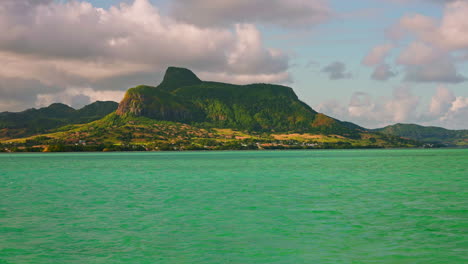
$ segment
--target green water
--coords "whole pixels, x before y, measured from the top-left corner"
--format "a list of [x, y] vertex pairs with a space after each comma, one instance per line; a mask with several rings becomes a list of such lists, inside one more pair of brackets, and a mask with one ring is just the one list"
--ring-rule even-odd
[[254, 263], [468, 263], [468, 150], [439, 149], [435, 150], [368, 150], [233, 152], [131, 153], [10, 154], [0, 154], [0, 263]]

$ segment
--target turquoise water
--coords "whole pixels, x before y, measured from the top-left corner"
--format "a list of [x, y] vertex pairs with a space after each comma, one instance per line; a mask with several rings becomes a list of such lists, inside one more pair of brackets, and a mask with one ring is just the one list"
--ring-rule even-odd
[[23, 154], [0, 154], [0, 263], [287, 263], [468, 263], [468, 150], [437, 149], [433, 150], [368, 150], [217, 152]]

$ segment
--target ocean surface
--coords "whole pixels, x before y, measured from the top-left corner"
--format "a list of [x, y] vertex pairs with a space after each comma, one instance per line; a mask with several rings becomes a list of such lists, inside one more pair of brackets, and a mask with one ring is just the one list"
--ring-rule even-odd
[[248, 151], [210, 152], [116, 153], [0, 154], [0, 263], [198, 263], [202, 264], [319, 263], [468, 263], [468, 149], [419, 149], [413, 150]]

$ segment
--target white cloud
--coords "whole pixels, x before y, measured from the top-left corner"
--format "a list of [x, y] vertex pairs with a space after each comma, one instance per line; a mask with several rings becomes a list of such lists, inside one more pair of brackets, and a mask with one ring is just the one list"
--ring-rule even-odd
[[[320, 104], [317, 108], [318, 111], [335, 116], [339, 119], [351, 121], [356, 123], [365, 127], [374, 128], [405, 121], [413, 119], [415, 115], [415, 110], [419, 104], [419, 97], [412, 94], [410, 89], [404, 86], [402, 87], [395, 88], [391, 97], [383, 97], [375, 98], [369, 94], [364, 92], [357, 92], [352, 95], [349, 102], [346, 106], [341, 106], [336, 104], [331, 104], [328, 102], [324, 104]], [[338, 108], [338, 112], [334, 111]]]
[[124, 95], [124, 92], [120, 91], [112, 91], [108, 90], [100, 91], [93, 90], [92, 88], [86, 87], [75, 87], [73, 88], [67, 88], [67, 89], [57, 93], [52, 93], [38, 94], [35, 104], [38, 107], [44, 107], [56, 102], [61, 102], [76, 108], [79, 108], [83, 106], [92, 102], [99, 101], [111, 101], [120, 102]]
[[392, 69], [390, 65], [385, 62], [386, 59], [394, 47], [394, 44], [386, 43], [388, 44], [379, 45], [372, 48], [370, 52], [366, 55], [361, 64], [368, 66], [373, 66], [374, 70], [371, 76], [372, 80], [385, 81], [397, 75]]
[[425, 43], [421, 42], [413, 42], [401, 52], [397, 60], [398, 64], [411, 65], [422, 65], [427, 64], [433, 62], [442, 56], [442, 52], [436, 50], [432, 47]]
[[418, 2], [425, 3], [442, 4], [444, 4], [449, 2], [464, 1], [468, 1], [466, 0], [382, 0], [384, 1], [394, 3], [402, 4], [406, 4]]
[[386, 43], [388, 44], [379, 45], [373, 48], [366, 56], [363, 61], [363, 64], [369, 66], [375, 66], [384, 63], [385, 59], [388, 55], [390, 51], [394, 48], [394, 44], [390, 44]]
[[388, 64], [382, 63], [384, 64], [377, 65], [374, 70], [374, 71], [371, 76], [372, 79], [375, 80], [381, 81], [385, 81], [391, 78], [396, 76], [397, 74], [392, 70]]
[[292, 82], [288, 73], [278, 74], [258, 74], [254, 75], [246, 74], [237, 74], [233, 75], [225, 73], [200, 72], [197, 74], [201, 79], [206, 80], [231, 83], [236, 84], [264, 83], [283, 83], [288, 82], [286, 83]]
[[459, 112], [464, 109], [467, 108], [468, 108], [468, 97], [466, 97], [458, 96], [460, 97], [456, 97], [455, 101], [452, 102], [452, 107], [451, 105], [450, 111], [455, 112]]
[[[48, 86], [59, 87], [63, 90], [72, 87], [91, 87], [95, 90], [122, 90], [146, 80], [152, 80], [152, 84], [157, 84], [158, 78], [149, 79], [152, 73], [157, 78], [168, 66], [178, 66], [191, 68], [195, 71], [218, 76], [229, 76], [236, 80], [258, 82], [270, 79], [280, 83], [291, 80], [288, 73], [289, 57], [280, 50], [266, 48], [259, 31], [253, 24], [238, 24], [233, 27], [220, 28], [202, 27], [179, 21], [171, 17], [162, 15], [157, 8], [147, 0], [136, 0], [106, 9], [97, 8], [87, 1], [17, 0], [2, 0], [0, 4], [0, 33], [0, 59], [3, 65], [0, 69], [0, 78], [19, 78], [35, 80]], [[30, 86], [30, 96], [34, 98], [42, 91]], [[143, 80], [138, 80], [138, 76], [144, 76]]]
[[373, 102], [372, 98], [369, 94], [362, 92], [355, 92], [352, 96], [348, 105], [347, 110], [348, 114], [352, 117], [360, 117], [366, 114], [366, 113], [370, 113], [373, 112], [376, 107], [375, 103]]
[[412, 34], [418, 41], [428, 43], [434, 46], [438, 49], [448, 51], [454, 51], [468, 49], [468, 21], [466, 18], [466, 14], [468, 14], [468, 1], [459, 1], [447, 1], [443, 15], [440, 21], [434, 19], [423, 15], [418, 14], [406, 16], [402, 18], [397, 26], [397, 30], [404, 31], [409, 34]]
[[458, 73], [454, 58], [451, 53], [445, 51], [426, 43], [417, 41], [412, 43], [402, 51], [397, 59], [397, 63], [405, 66], [406, 71], [405, 80], [415, 82], [427, 82], [450, 83], [457, 83], [465, 81], [466, 77], [459, 73]]
[[264, 49], [262, 43], [260, 32], [252, 25], [244, 24], [235, 26], [237, 38], [237, 41], [231, 52], [228, 56], [228, 67], [232, 72], [242, 74], [258, 73], [263, 74], [279, 73], [288, 68], [288, 58], [281, 51], [274, 49]]
[[400, 19], [399, 23], [396, 25], [394, 30], [398, 31], [402, 34], [416, 34], [418, 38], [420, 38], [423, 40], [432, 40], [431, 34], [436, 33], [437, 29], [437, 21], [433, 18], [429, 17], [419, 14], [415, 14], [411, 15], [407, 15]]
[[172, 12], [175, 17], [183, 21], [203, 26], [220, 25], [227, 25], [239, 23], [260, 23], [268, 25], [271, 24], [285, 27], [300, 26], [306, 27], [315, 25], [323, 22], [329, 19], [332, 13], [327, 0], [258, 0], [254, 1], [248, 0], [219, 0], [215, 1], [209, 0], [193, 0], [189, 1], [181, 0], [174, 0], [172, 3]]
[[[401, 51], [396, 60], [396, 63], [403, 66], [405, 74], [404, 80], [414, 82], [456, 83], [463, 82], [467, 80], [466, 76], [458, 72], [458, 63], [464, 63], [463, 56], [459, 55], [468, 53], [468, 20], [465, 18], [468, 13], [468, 1], [457, 0], [453, 1], [438, 1], [445, 4], [445, 8], [441, 20], [420, 14], [405, 15], [392, 27], [388, 31], [388, 37], [395, 43], [400, 43]], [[363, 63], [369, 66], [382, 64], [392, 46], [381, 45], [376, 47], [364, 58]]]
[[432, 97], [429, 109], [429, 113], [434, 116], [439, 116], [444, 114], [448, 112], [456, 98], [453, 93], [452, 91], [445, 87], [441, 86], [437, 88], [436, 94]]
[[453, 129], [468, 129], [468, 97], [459, 96], [455, 97], [452, 91], [445, 87], [438, 87], [428, 106], [422, 105], [420, 97], [413, 94], [408, 87], [403, 86], [394, 89], [392, 96], [386, 97], [374, 97], [367, 93], [361, 92], [354, 93], [347, 104], [341, 103], [335, 100], [331, 100], [318, 105], [317, 110], [343, 120], [351, 121], [368, 128], [376, 128], [397, 123], [415, 123], [425, 125], [431, 125], [440, 126]]
[[437, 30], [441, 38], [438, 38], [437, 40], [440, 46], [454, 50], [459, 49], [464, 49], [468, 48], [468, 21], [466, 15], [468, 12], [468, 1], [462, 1], [453, 1], [447, 5], [444, 16], [441, 22], [440, 26]]
[[452, 91], [447, 88], [443, 87], [438, 87], [436, 94], [432, 98], [429, 111], [432, 118], [427, 122], [442, 126], [463, 129], [468, 129], [468, 97], [459, 96], [455, 97]]
[[413, 95], [410, 89], [406, 87], [400, 87], [395, 89], [393, 93], [392, 98], [384, 103], [384, 112], [390, 114], [391, 118], [391, 122], [399, 123], [414, 119], [416, 115], [416, 108], [419, 104], [420, 98], [417, 96]]
[[424, 82], [447, 83], [458, 83], [466, 81], [466, 77], [457, 72], [456, 66], [454, 64], [450, 59], [442, 57], [440, 60], [431, 62], [431, 63], [419, 65], [410, 65], [406, 67], [406, 74], [404, 80], [412, 82]]

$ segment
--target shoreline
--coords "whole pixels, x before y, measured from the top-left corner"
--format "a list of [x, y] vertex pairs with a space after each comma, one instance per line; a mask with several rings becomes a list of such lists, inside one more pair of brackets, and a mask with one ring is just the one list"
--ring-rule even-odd
[[219, 150], [161, 150], [157, 151], [153, 150], [149, 151], [67, 151], [45, 152], [30, 152], [26, 151], [8, 152], [0, 152], [0, 155], [13, 154], [38, 154], [71, 153], [84, 153], [82, 154], [91, 153], [193, 153], [200, 152], [198, 153], [221, 152], [276, 152], [311, 151], [332, 151], [334, 150], [339, 151], [348, 150], [346, 151], [359, 150], [365, 151], [368, 150], [430, 150], [428, 149], [434, 150], [438, 149], [443, 150], [455, 150], [468, 149], [468, 147], [441, 147], [433, 148], [415, 147], [409, 148], [396, 147], [394, 148], [332, 148], [300, 149], [241, 149]]

